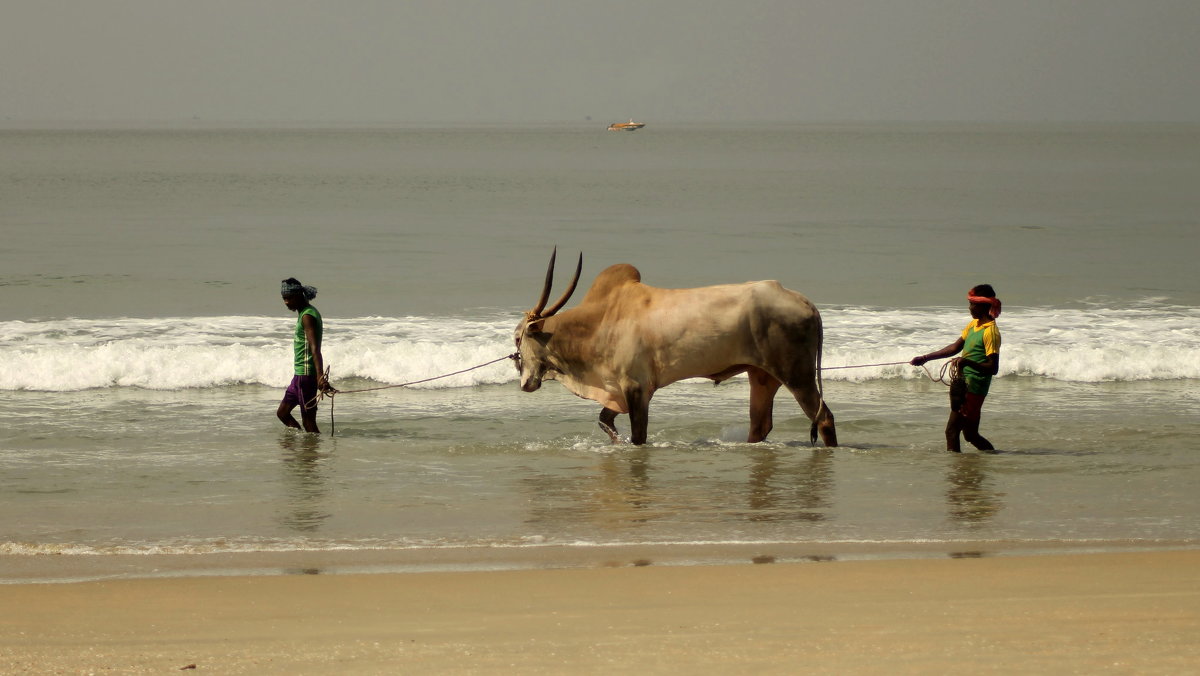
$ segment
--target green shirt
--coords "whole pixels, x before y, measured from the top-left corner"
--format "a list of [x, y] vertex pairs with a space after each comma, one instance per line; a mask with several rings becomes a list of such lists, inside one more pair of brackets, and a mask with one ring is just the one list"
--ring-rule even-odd
[[[988, 356], [998, 354], [1001, 342], [1000, 333], [995, 321], [990, 320], [982, 325], [974, 318], [963, 331], [962, 336], [964, 343], [961, 356], [976, 363], [981, 363], [986, 360]], [[991, 372], [984, 372], [964, 364], [963, 373], [968, 392], [980, 395], [987, 395], [992, 377]]]
[[303, 315], [310, 315], [315, 319], [314, 335], [319, 346], [322, 339], [322, 332], [323, 324], [321, 316], [317, 309], [310, 304], [298, 313], [294, 339], [294, 375], [316, 375], [316, 367], [314, 362], [312, 346], [308, 345], [303, 323]]

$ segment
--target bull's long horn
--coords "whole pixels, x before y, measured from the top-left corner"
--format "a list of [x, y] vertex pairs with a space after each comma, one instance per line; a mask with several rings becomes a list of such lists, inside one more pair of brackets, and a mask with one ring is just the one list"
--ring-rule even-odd
[[552, 253], [547, 271], [543, 289], [536, 305], [528, 314], [532, 317], [542, 317], [541, 313], [547, 302], [551, 291], [556, 258], [557, 248], [555, 247]]
[[[581, 251], [578, 261], [574, 276], [565, 292], [559, 300], [552, 306], [540, 315], [543, 318], [552, 316], [556, 313], [567, 303], [577, 286], [580, 277], [582, 266], [582, 253]], [[545, 290], [549, 293], [549, 285]]]

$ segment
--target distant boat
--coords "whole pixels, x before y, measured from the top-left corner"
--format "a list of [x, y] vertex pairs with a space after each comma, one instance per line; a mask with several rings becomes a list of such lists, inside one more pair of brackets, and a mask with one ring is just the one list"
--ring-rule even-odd
[[614, 123], [609, 125], [608, 131], [634, 131], [643, 128], [646, 124], [634, 122], [631, 118], [627, 123]]

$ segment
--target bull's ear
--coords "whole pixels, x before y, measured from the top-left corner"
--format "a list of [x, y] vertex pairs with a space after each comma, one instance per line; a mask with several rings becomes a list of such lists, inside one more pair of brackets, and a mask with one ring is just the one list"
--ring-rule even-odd
[[526, 325], [526, 330], [530, 333], [538, 333], [543, 330], [544, 322], [549, 318], [545, 317], [530, 320]]

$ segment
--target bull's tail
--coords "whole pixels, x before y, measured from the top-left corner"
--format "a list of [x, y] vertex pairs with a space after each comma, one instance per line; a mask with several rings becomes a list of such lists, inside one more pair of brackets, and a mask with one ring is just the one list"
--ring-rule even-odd
[[812, 421], [810, 432], [810, 444], [814, 446], [816, 445], [818, 434], [818, 423], [822, 418], [823, 413], [828, 410], [823, 398], [822, 360], [823, 356], [823, 324], [818, 336], [818, 343], [816, 357], [816, 382], [819, 401], [818, 411], [816, 416]]

